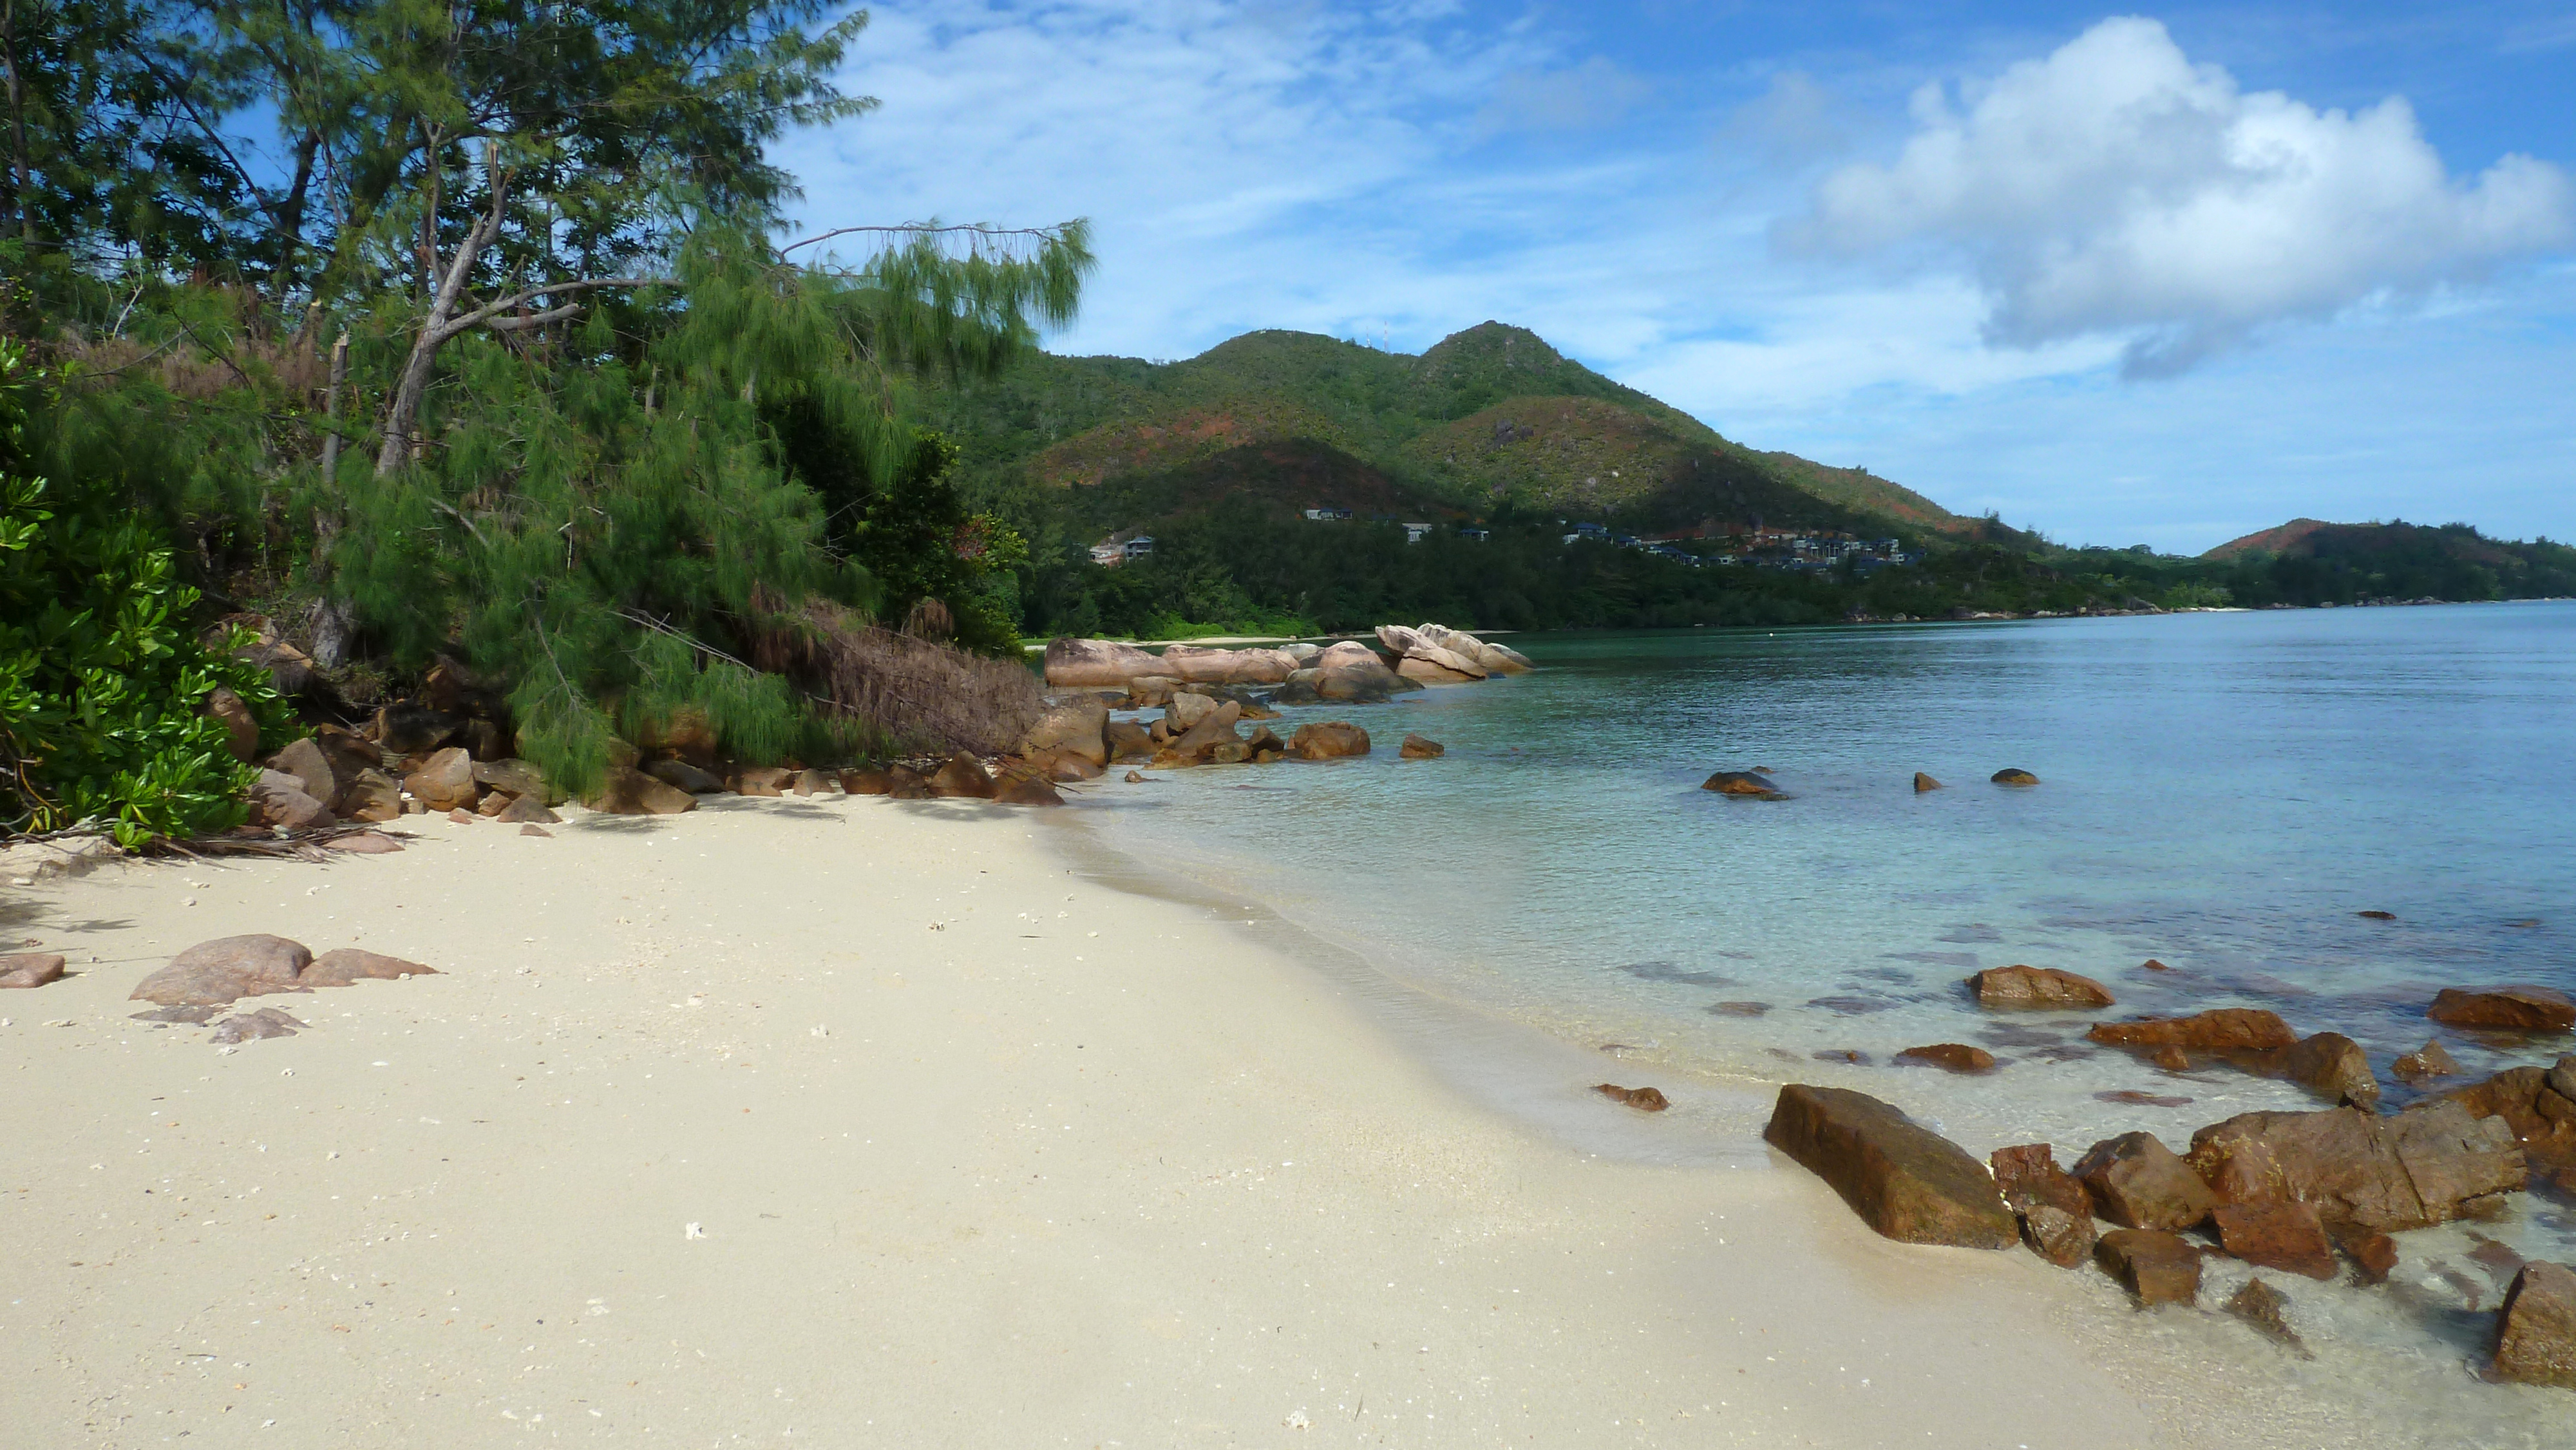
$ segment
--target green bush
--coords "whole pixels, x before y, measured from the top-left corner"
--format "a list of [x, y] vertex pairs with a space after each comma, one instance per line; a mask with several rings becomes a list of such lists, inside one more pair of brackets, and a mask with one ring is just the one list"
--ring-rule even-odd
[[75, 480], [59, 492], [27, 468], [21, 443], [29, 381], [20, 347], [0, 341], [0, 772], [0, 821], [10, 830], [45, 831], [94, 824], [130, 850], [158, 837], [203, 836], [241, 824], [251, 769], [230, 757], [227, 727], [203, 713], [210, 694], [225, 685], [241, 695], [272, 732], [284, 715], [263, 671], [199, 644], [187, 627], [198, 593], [178, 583], [171, 552], [128, 500]]

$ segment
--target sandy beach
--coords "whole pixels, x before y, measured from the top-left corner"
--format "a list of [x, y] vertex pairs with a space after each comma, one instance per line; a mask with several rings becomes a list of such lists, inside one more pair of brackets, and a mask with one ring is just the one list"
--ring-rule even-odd
[[[717, 799], [681, 818], [573, 816], [550, 839], [414, 816], [405, 852], [329, 862], [122, 865], [6, 889], [6, 932], [71, 956], [75, 979], [0, 997], [0, 1071], [12, 1117], [0, 1195], [0, 1332], [21, 1351], [0, 1392], [9, 1445], [466, 1446], [555, 1439], [711, 1445], [1957, 1445], [2212, 1443], [2087, 1357], [2063, 1321], [2072, 1299], [2032, 1257], [1887, 1245], [1747, 1133], [1740, 1162], [1676, 1168], [1597, 1155], [1473, 1101], [1394, 1041], [1383, 1019], [1227, 906], [1126, 893], [1069, 864], [1075, 812], [1015, 813], [966, 802]], [[255, 930], [412, 958], [442, 975], [244, 1002], [284, 1008], [311, 1030], [220, 1051], [201, 1028], [131, 1022], [133, 983], [194, 941]], [[1602, 1066], [1568, 1058], [1569, 1102]]]

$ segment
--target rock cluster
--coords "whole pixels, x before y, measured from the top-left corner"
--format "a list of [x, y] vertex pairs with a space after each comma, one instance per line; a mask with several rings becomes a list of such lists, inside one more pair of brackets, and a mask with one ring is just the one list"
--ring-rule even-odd
[[1048, 643], [1042, 664], [1050, 687], [1124, 691], [1140, 706], [1150, 706], [1178, 691], [1195, 687], [1270, 687], [1281, 705], [1381, 702], [1398, 692], [1435, 684], [1461, 684], [1530, 670], [1530, 662], [1517, 652], [1435, 623], [1412, 627], [1388, 624], [1374, 631], [1374, 643], [1347, 639], [1324, 646], [1300, 643], [1276, 647], [1229, 649], [1173, 644], [1157, 655], [1131, 644], [1095, 639], [1059, 638]]
[[188, 948], [136, 986], [129, 1000], [159, 1004], [156, 1010], [134, 1013], [134, 1019], [159, 1025], [213, 1023], [212, 1042], [225, 1047], [269, 1037], [291, 1036], [308, 1025], [278, 1009], [267, 1007], [221, 1015], [241, 998], [348, 986], [360, 980], [401, 980], [438, 973], [426, 965], [352, 948], [341, 948], [314, 957], [302, 943], [271, 935], [255, 934], [210, 940]]

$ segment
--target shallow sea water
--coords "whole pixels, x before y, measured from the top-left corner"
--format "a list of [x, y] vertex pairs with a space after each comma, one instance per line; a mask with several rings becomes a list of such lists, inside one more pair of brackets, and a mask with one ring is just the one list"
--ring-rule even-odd
[[[2270, 1007], [2302, 1032], [2341, 1031], [2367, 1047], [2395, 1107], [2410, 1093], [2385, 1075], [2392, 1057], [2437, 1036], [2473, 1075], [2576, 1048], [2436, 1030], [2422, 1009], [2441, 985], [2532, 981], [2576, 989], [2576, 602], [1839, 629], [1534, 635], [1513, 640], [1543, 668], [1525, 677], [1411, 694], [1388, 706], [1292, 710], [1282, 722], [1350, 717], [1378, 746], [1364, 761], [1175, 771], [1090, 792], [1082, 814], [1116, 850], [1209, 887], [1250, 897], [1398, 980], [1604, 1051], [1603, 1077], [1704, 1084], [1740, 1106], [1744, 1086], [1792, 1079], [1854, 1086], [1894, 1102], [1974, 1151], [2045, 1139], [2069, 1162], [2093, 1141], [2143, 1127], [2181, 1149], [2195, 1128], [2245, 1110], [2320, 1106], [2297, 1088], [2217, 1068], [2174, 1075], [2081, 1038], [2097, 1015], [2165, 1015], [2230, 1005]], [[2140, 1342], [2183, 1337], [2310, 1396], [2374, 1408], [2394, 1444], [2576, 1445], [2576, 1395], [2479, 1384], [2470, 1375], [2503, 1288], [2473, 1232], [2529, 1256], [2576, 1260], [2576, 1222], [2565, 1204], [2532, 1193], [2499, 1222], [2403, 1235], [2398, 1282], [2373, 1291], [2269, 1275], [2320, 1354], [2313, 1362], [2234, 1343], [2241, 1326], [2140, 1316]], [[1961, 984], [1976, 969], [2017, 963], [2067, 968], [2103, 980], [2121, 999], [2111, 1014], [1981, 1013]], [[1940, 1041], [1986, 1045], [2004, 1066], [1975, 1079], [1890, 1063], [1900, 1049]], [[1698, 789], [1712, 770], [1765, 767], [1789, 799], [1736, 800]], [[1741, 1154], [1741, 1123], [1704, 1116], [1681, 1161]], [[1411, 730], [1444, 742], [1443, 760], [1401, 761], [1394, 747]], [[2211, 1309], [2245, 1274], [2212, 1259]], [[1677, 1144], [1694, 1131], [1691, 1092], [1669, 1114]], [[2169, 1107], [2101, 1100], [2120, 1090], [2191, 1101]], [[2032, 789], [1989, 783], [2007, 765], [2037, 773]], [[1917, 795], [1916, 770], [1947, 786]]]

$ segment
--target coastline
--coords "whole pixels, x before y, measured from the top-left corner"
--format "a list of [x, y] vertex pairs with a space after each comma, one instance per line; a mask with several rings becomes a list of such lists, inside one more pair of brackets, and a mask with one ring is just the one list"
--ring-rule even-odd
[[[829, 1443], [1816, 1444], [2172, 1443], [2174, 1408], [2082, 1354], [2064, 1301], [2034, 1261], [1880, 1243], [1805, 1175], [1746, 1166], [1669, 1167], [1589, 1155], [1471, 1101], [1410, 1053], [1352, 991], [1202, 906], [1133, 895], [1062, 864], [1057, 826], [977, 805], [835, 799], [722, 803], [676, 818], [575, 817], [550, 841], [422, 817], [405, 853], [347, 861], [122, 866], [12, 891], [13, 928], [70, 950], [78, 977], [0, 1003], [21, 1131], [0, 1225], [14, 1248], [4, 1328], [40, 1351], [0, 1395], [0, 1418], [51, 1444], [141, 1444], [219, 1428], [285, 1445], [819, 1435]], [[445, 975], [269, 999], [314, 1030], [220, 1054], [199, 1029], [130, 1022], [132, 981], [191, 941], [258, 930], [424, 960]]]

